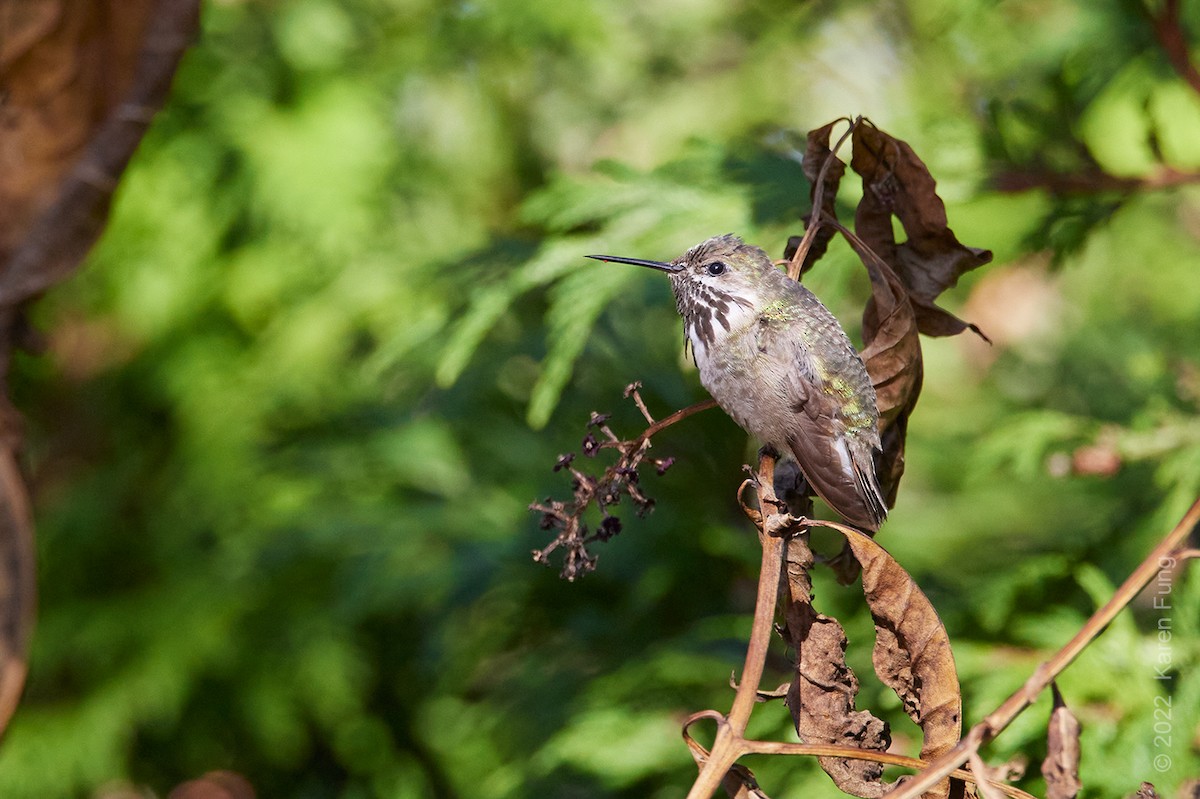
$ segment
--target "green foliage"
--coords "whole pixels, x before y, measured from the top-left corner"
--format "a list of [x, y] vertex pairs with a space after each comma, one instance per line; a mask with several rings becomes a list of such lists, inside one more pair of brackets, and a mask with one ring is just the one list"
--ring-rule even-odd
[[[120, 779], [157, 791], [218, 767], [243, 772], [264, 796], [676, 796], [695, 770], [675, 726], [691, 710], [727, 706], [749, 619], [758, 547], [733, 498], [748, 453], [744, 436], [717, 411], [699, 415], [655, 440], [655, 453], [679, 458], [668, 475], [646, 481], [658, 509], [602, 547], [598, 572], [570, 586], [528, 560], [545, 542], [525, 504], [570, 489], [550, 468], [559, 452], [576, 448], [590, 410], [612, 411], [619, 433], [636, 433], [641, 419], [620, 393], [635, 378], [658, 416], [703, 397], [680, 353], [680, 332], [666, 286], [649, 275], [582, 260], [590, 252], [668, 258], [711, 234], [735, 231], [779, 254], [806, 206], [807, 186], [773, 133], [817, 126], [842, 113], [862, 113], [912, 144], [937, 178], [959, 239], [997, 251], [997, 263], [967, 277], [948, 300], [997, 339], [990, 350], [959, 340], [926, 341], [926, 387], [909, 427], [908, 471], [881, 541], [929, 593], [955, 643], [968, 723], [987, 713], [1073, 632], [1200, 493], [1200, 282], [1195, 281], [1198, 187], [1004, 194], [988, 178], [1013, 172], [1152, 178], [1160, 164], [1196, 168], [1200, 100], [1172, 72], [1143, 18], [1121, 3], [728, 4], [707, 0], [670, 4], [512, 0], [495, 4], [300, 0], [284, 4], [220, 3], [206, 7], [205, 33], [120, 189], [111, 227], [82, 274], [37, 306], [50, 355], [18, 361], [13, 387], [29, 421], [29, 465], [37, 496], [41, 601], [27, 696], [0, 750], [0, 796], [87, 796]], [[1168, 796], [1199, 766], [1199, 579], [1179, 570], [1169, 611], [1139, 602], [1064, 675], [1059, 687], [1083, 724], [1082, 778], [1090, 796], [1121, 797], [1149, 778]], [[870, 624], [855, 595], [820, 583], [816, 601], [845, 622], [864, 696], [911, 738], [913, 727], [869, 672]], [[866, 291], [856, 259], [835, 249], [806, 280], [852, 328]], [[755, 760], [750, 764], [774, 795], [835, 795], [812, 762]], [[991, 761], [1044, 748], [1045, 698], [986, 752]], [[786, 712], [766, 705], [750, 732], [784, 736]], [[1173, 738], [1155, 748], [1158, 697], [1173, 701]], [[1081, 469], [1080, 449], [1095, 446], [1118, 459], [1115, 471]], [[1170, 620], [1171, 679], [1156, 679], [1163, 620]], [[1034, 273], [1045, 304], [1013, 280]], [[1165, 752], [1175, 767], [1157, 774], [1152, 758]]]

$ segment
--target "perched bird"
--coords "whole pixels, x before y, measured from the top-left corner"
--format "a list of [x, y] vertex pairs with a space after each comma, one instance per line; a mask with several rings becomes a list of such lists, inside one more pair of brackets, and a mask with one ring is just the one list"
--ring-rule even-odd
[[594, 259], [649, 267], [668, 273], [701, 381], [720, 407], [741, 427], [777, 452], [793, 454], [806, 480], [816, 493], [849, 523], [874, 533], [888, 514], [874, 460], [881, 449], [875, 391], [862, 360], [832, 313], [804, 286], [785, 275], [762, 250], [731, 234], [708, 239], [669, 263], [603, 255], [587, 256]]

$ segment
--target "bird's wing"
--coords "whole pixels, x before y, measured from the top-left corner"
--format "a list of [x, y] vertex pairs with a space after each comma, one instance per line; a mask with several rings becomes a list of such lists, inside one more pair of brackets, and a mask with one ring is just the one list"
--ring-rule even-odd
[[839, 401], [807, 352], [795, 339], [779, 336], [771, 343], [793, 349], [789, 359], [782, 361], [794, 363], [797, 368], [789, 371], [784, 383], [789, 409], [795, 414], [788, 428], [791, 434], [787, 443], [810, 486], [828, 504], [851, 524], [870, 531], [877, 531], [886, 516], [886, 508], [876, 479], [871, 446], [854, 445], [849, 438], [840, 413]]

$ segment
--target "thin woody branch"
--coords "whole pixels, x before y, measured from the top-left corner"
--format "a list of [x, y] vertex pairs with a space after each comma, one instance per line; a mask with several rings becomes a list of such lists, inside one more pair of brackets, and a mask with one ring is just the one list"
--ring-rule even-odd
[[[740, 756], [751, 754], [795, 756], [828, 757], [876, 762], [887, 765], [920, 771], [929, 768], [929, 761], [886, 752], [833, 744], [818, 744], [742, 739], [739, 743]], [[706, 763], [712, 754], [692, 738], [689, 732], [690, 726], [700, 720], [709, 719], [721, 723], [726, 718], [716, 711], [706, 710], [692, 715], [684, 722], [684, 738], [698, 764]], [[985, 780], [989, 789], [994, 789], [1014, 799], [1034, 799], [1033, 795], [1000, 780], [989, 778]], [[955, 769], [948, 776], [979, 785], [980, 781], [974, 772], [964, 769]]]
[[1170, 557], [1180, 548], [1200, 522], [1200, 498], [1198, 498], [1174, 529], [1163, 538], [1116, 591], [1110, 600], [1091, 617], [1074, 637], [1049, 659], [1041, 664], [1022, 687], [970, 731], [955, 747], [937, 759], [918, 777], [905, 783], [887, 794], [887, 799], [915, 799], [963, 764], [984, 744], [995, 738], [1049, 686], [1055, 679], [1158, 574], [1161, 560]]
[[1109, 193], [1130, 194], [1139, 191], [1164, 189], [1200, 182], [1200, 173], [1181, 171], [1168, 166], [1163, 166], [1143, 177], [1122, 177], [1099, 171], [1064, 173], [1026, 169], [1005, 170], [991, 175], [990, 185], [1000, 192], [1015, 193], [1037, 189], [1043, 189], [1055, 195], [1083, 195]]
[[787, 275], [794, 280], [798, 280], [804, 263], [812, 247], [819, 230], [824, 223], [822, 216], [826, 188], [825, 183], [828, 173], [834, 162], [838, 160], [837, 153], [863, 120], [861, 116], [852, 121], [845, 119], [850, 123], [848, 128], [837, 141], [823, 161], [813, 186], [813, 195], [812, 200], [813, 210], [802, 239], [787, 264]]
[[1200, 94], [1200, 71], [1191, 59], [1190, 50], [1182, 25], [1180, 16], [1181, 4], [1178, 0], [1166, 0], [1160, 13], [1152, 16], [1152, 26], [1156, 37], [1172, 67], [1193, 90]]
[[775, 455], [762, 454], [756, 478], [760, 511], [758, 524], [762, 558], [751, 636], [741, 677], [730, 712], [724, 716], [705, 710], [704, 716], [717, 719], [718, 728], [713, 748], [703, 763], [698, 777], [688, 794], [688, 799], [701, 799], [711, 796], [735, 762], [744, 752], [744, 735], [751, 712], [755, 704], [765, 665], [779, 592], [786, 536], [793, 526], [790, 517], [770, 514], [768, 510], [775, 505], [774, 481]]

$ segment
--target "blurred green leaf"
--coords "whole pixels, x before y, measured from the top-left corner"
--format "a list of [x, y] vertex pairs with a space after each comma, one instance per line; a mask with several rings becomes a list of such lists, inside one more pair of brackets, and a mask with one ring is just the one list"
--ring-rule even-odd
[[541, 768], [570, 767], [593, 776], [603, 784], [616, 788], [627, 787], [679, 764], [683, 755], [677, 742], [678, 721], [670, 717], [645, 714], [635, 717], [617, 709], [599, 708], [581, 713], [571, 727], [551, 740], [539, 753], [536, 764]]

